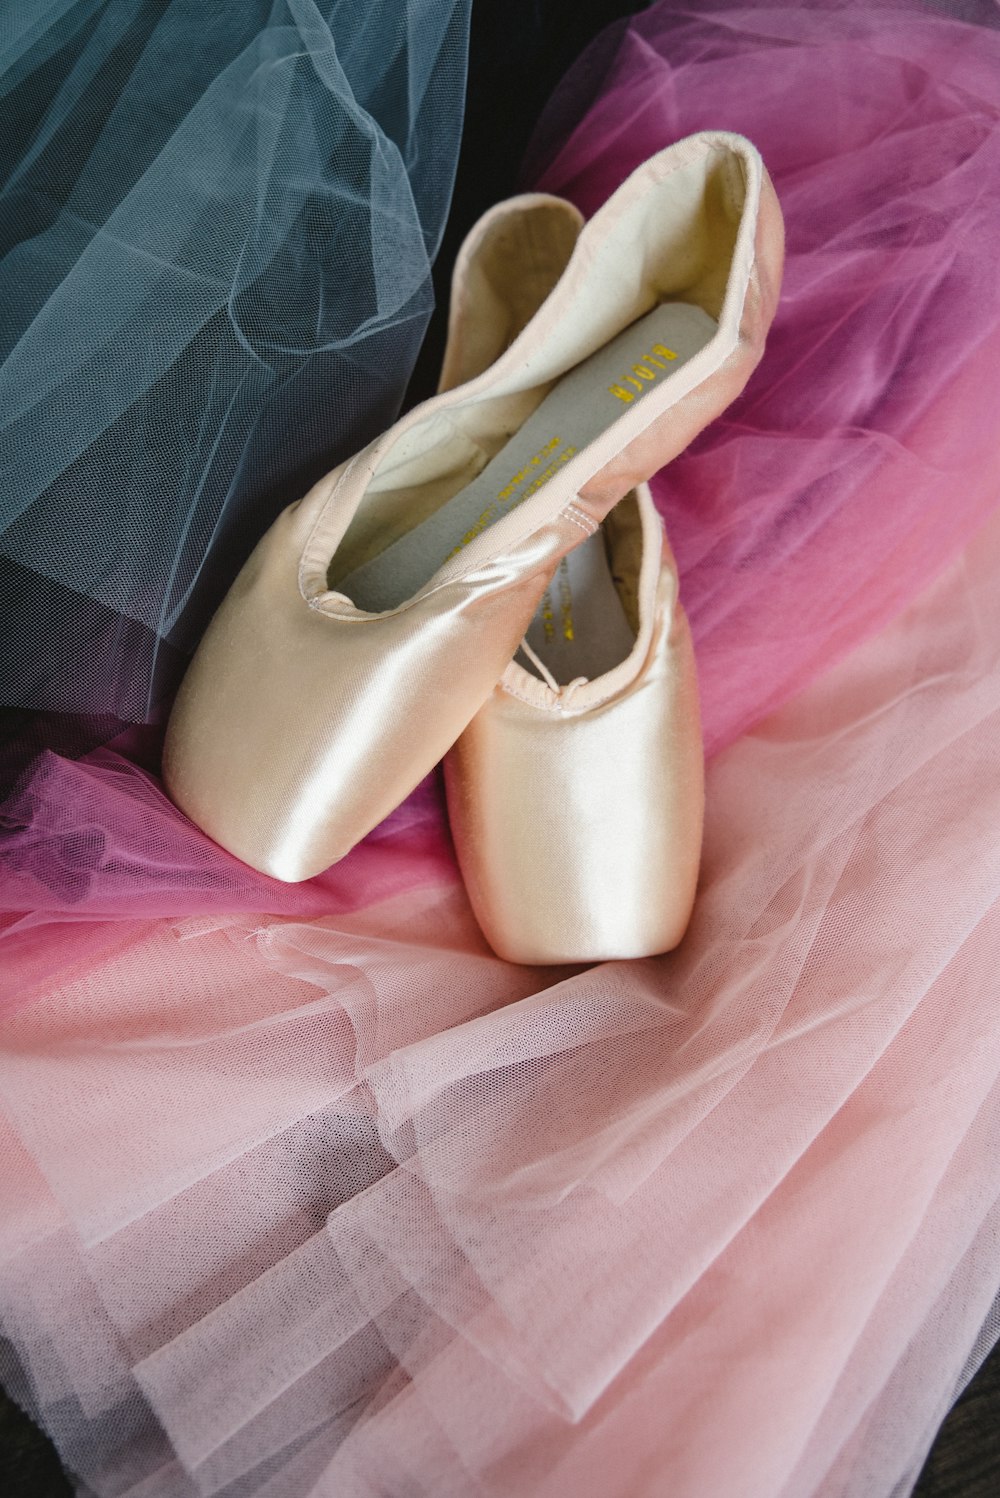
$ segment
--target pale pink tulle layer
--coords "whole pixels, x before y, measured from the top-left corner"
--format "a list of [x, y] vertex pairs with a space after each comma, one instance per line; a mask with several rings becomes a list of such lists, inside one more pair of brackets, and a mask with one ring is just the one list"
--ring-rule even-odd
[[598, 101], [545, 176], [592, 207], [642, 154], [707, 124], [744, 130], [762, 146], [789, 218], [788, 295], [764, 364], [738, 406], [659, 484], [698, 641], [711, 760], [704, 878], [689, 938], [666, 959], [555, 972], [511, 967], [490, 956], [469, 915], [431, 785], [325, 879], [290, 889], [250, 874], [182, 822], [146, 775], [109, 750], [73, 766], [50, 755], [18, 798], [26, 829], [11, 838], [6, 946], [18, 981], [0, 1035], [1, 1306], [15, 1390], [52, 1431], [64, 1460], [100, 1498], [508, 1497], [865, 1498], [907, 1492], [948, 1403], [1000, 1329], [993, 1302], [1000, 1284], [1000, 845], [1000, 518], [958, 550], [1000, 495], [995, 435], [1000, 290], [988, 246], [998, 241], [998, 36], [930, 16], [845, 7], [721, 7], [667, 27], [662, 6], [633, 24]]

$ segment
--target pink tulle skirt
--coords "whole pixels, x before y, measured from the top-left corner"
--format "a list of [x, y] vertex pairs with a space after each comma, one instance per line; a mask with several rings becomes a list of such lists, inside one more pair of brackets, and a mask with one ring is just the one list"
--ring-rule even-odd
[[51, 1434], [66, 1466], [99, 1498], [868, 1498], [908, 1493], [945, 1411], [1000, 1332], [1000, 838], [1000, 453], [995, 416], [1000, 372], [1000, 35], [914, 6], [720, 4], [679, 14], [657, 4], [583, 59], [543, 119], [532, 157], [536, 179], [592, 211], [637, 162], [677, 137], [708, 126], [742, 130], [762, 148], [788, 219], [786, 291], [766, 356], [743, 397], [656, 482], [697, 641], [709, 762], [705, 859], [693, 925], [679, 950], [656, 960], [560, 970], [513, 967], [491, 956], [467, 909], [434, 780], [322, 879], [290, 888], [251, 873], [189, 826], [121, 744], [74, 762], [43, 755], [6, 807], [0, 1038], [0, 1308], [6, 1340], [0, 1376]]

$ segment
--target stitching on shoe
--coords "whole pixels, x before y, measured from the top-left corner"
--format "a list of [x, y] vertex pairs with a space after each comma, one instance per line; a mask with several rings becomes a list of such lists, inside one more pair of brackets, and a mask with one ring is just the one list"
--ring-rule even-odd
[[533, 708], [544, 710], [541, 705], [513, 687], [505, 684], [501, 681], [500, 686], [502, 691], [506, 694], [512, 696], [526, 705]]
[[[544, 704], [520, 691], [512, 685], [507, 684], [501, 679], [499, 689], [505, 694], [515, 698], [536, 711], [554, 713], [561, 716], [569, 715], [568, 707], [560, 703], [558, 695], [551, 692], [552, 702]], [[612, 700], [621, 694], [624, 688], [619, 687], [597, 698], [585, 707], [577, 710], [577, 715], [582, 716]]]
[[598, 522], [570, 502], [560, 513], [565, 518], [582, 530], [589, 536], [594, 534], [598, 528]]

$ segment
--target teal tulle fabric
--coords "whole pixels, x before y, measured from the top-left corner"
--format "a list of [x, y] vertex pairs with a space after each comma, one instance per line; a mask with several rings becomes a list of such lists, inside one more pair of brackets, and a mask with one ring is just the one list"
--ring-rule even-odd
[[363, 444], [395, 418], [433, 303], [430, 273], [450, 201], [460, 135], [471, 0], [249, 0], [220, 5], [188, 0], [7, 0], [0, 19], [0, 455], [0, 705], [144, 721], [171, 688], [221, 592], [271, 517], [325, 469]]

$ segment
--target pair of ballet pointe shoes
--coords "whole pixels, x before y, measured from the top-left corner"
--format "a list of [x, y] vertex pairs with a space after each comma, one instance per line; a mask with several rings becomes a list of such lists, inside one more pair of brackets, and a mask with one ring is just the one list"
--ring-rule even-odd
[[783, 245], [781, 211], [757, 150], [739, 135], [712, 131], [687, 138], [645, 162], [587, 224], [561, 199], [532, 194], [493, 208], [469, 235], [456, 266], [441, 390], [281, 514], [251, 556], [213, 620], [185, 677], [168, 726], [163, 773], [172, 798], [210, 837], [251, 866], [287, 882], [310, 878], [344, 856], [444, 757], [449, 812], [458, 856], [476, 918], [499, 956], [531, 964], [647, 956], [673, 948], [686, 930], [697, 882], [703, 815], [703, 764], [694, 658], [674, 561], [645, 481], [681, 451], [741, 390], [760, 357], [779, 293]]

